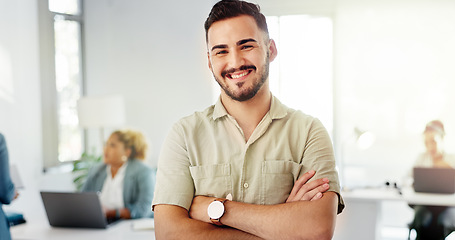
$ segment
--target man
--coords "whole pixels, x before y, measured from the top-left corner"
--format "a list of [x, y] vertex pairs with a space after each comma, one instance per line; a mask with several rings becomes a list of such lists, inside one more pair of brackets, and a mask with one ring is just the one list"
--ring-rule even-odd
[[222, 90], [219, 101], [215, 105], [180, 120], [172, 129], [163, 146], [158, 166], [156, 191], [153, 203], [155, 214], [155, 230], [157, 239], [331, 239], [334, 231], [336, 215], [344, 206], [339, 193], [339, 186], [330, 138], [321, 123], [316, 119], [282, 105], [270, 92], [268, 79], [269, 63], [278, 55], [274, 41], [269, 39], [265, 18], [259, 11], [259, 7], [253, 4], [236, 0], [224, 0], [215, 4], [205, 24], [209, 67]]

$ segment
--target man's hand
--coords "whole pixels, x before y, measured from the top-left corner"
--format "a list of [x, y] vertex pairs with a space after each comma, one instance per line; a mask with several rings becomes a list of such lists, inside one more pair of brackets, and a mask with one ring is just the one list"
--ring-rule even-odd
[[193, 201], [189, 211], [189, 214], [190, 218], [208, 223], [211, 223], [210, 219], [207, 212], [208, 207], [211, 202], [217, 198], [211, 197], [201, 196], [197, 196], [193, 198]]
[[286, 202], [304, 201], [312, 201], [320, 199], [322, 197], [322, 193], [326, 192], [329, 188], [329, 180], [326, 178], [318, 179], [308, 182], [315, 174], [315, 170], [311, 170], [299, 178], [295, 183], [293, 187], [289, 197], [287, 198]]

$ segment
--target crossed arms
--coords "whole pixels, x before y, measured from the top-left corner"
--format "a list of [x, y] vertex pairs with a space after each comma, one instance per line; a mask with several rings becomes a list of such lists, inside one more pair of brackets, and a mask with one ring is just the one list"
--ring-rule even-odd
[[327, 178], [308, 181], [315, 175], [314, 170], [306, 173], [296, 182], [286, 203], [271, 205], [260, 205], [229, 201], [225, 203], [226, 212], [220, 220], [226, 227], [218, 227], [211, 224], [207, 212], [207, 207], [215, 198], [203, 196], [196, 196], [193, 200], [190, 211], [178, 206], [164, 204], [155, 206], [155, 227], [156, 239], [275, 239], [331, 239], [334, 231], [338, 202], [338, 195], [333, 192], [326, 192], [329, 188]]

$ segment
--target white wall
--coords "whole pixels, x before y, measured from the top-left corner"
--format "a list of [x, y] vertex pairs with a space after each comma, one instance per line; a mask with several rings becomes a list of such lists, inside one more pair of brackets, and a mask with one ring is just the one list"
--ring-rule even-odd
[[10, 162], [20, 165], [27, 165], [29, 170], [27, 174], [35, 174], [40, 171], [40, 166], [42, 166], [41, 136], [41, 117], [40, 94], [38, 59], [38, 47], [37, 16], [36, 7], [33, 1], [24, 0], [18, 1], [14, 1], [0, 0], [0, 7], [0, 82], [0, 131], [5, 135], [11, 157]]
[[[210, 0], [168, 2], [154, 1], [98, 0], [100, 1], [85, 1], [85, 27], [87, 95], [100, 95], [118, 93], [124, 95], [126, 103], [126, 126], [141, 130], [146, 134], [151, 144], [151, 148], [149, 160], [152, 166], [156, 164], [161, 144], [172, 124], [182, 117], [190, 114], [197, 110], [202, 110], [212, 104], [212, 78], [207, 66], [207, 61], [203, 23], [212, 5]], [[108, 129], [105, 134], [107, 135], [114, 129]], [[96, 143], [98, 138], [94, 137]]]
[[[6, 137], [10, 158], [10, 163], [17, 165], [26, 189], [36, 189], [41, 180], [42, 170], [42, 145], [40, 92], [39, 61], [37, 10], [36, 1], [32, 0], [20, 0], [16, 1], [0, 0], [0, 130]], [[27, 200], [38, 196], [36, 191], [21, 191], [21, 196], [14, 203], [22, 209], [31, 207]]]
[[448, 151], [455, 153], [455, 114], [453, 110], [455, 99], [453, 92], [455, 88], [455, 72], [453, 67], [455, 63], [455, 24], [455, 2], [448, 0], [388, 0], [384, 1], [370, 0], [344, 0], [338, 2], [335, 18], [335, 60], [336, 114], [338, 118], [335, 127], [338, 132], [338, 143], [345, 141], [355, 126], [371, 131], [376, 134], [376, 141], [370, 149], [363, 151], [355, 148], [352, 143], [345, 146], [345, 161], [354, 168], [347, 171], [349, 185], [381, 184], [387, 180], [396, 181], [411, 167], [417, 155], [424, 150], [421, 135], [427, 121], [440, 118], [446, 125], [447, 136], [446, 141]]

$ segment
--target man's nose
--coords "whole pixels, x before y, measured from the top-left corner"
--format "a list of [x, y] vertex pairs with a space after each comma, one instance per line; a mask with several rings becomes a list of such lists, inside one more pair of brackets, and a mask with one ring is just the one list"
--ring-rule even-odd
[[240, 51], [235, 50], [230, 52], [229, 61], [229, 67], [237, 69], [246, 64], [245, 63], [244, 57], [241, 51]]

